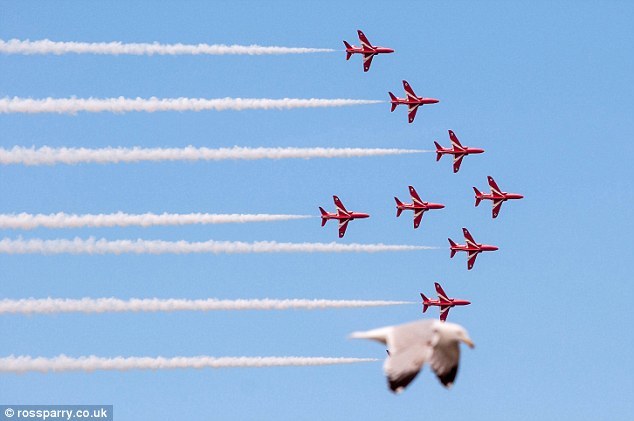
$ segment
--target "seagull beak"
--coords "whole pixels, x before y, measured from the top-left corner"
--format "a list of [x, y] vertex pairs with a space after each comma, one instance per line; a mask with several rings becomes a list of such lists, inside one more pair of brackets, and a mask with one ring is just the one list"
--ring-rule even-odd
[[468, 338], [463, 339], [461, 340], [471, 348], [473, 349], [475, 346], [475, 344]]

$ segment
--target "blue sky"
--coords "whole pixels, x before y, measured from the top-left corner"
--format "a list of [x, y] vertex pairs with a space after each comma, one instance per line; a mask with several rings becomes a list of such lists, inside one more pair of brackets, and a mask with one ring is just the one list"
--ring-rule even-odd
[[[421, 109], [414, 124], [408, 125], [403, 108], [390, 115], [388, 103], [333, 109], [270, 111], [48, 115], [0, 115], [1, 146], [315, 146], [432, 148], [434, 139], [448, 145], [447, 129], [453, 129], [464, 144], [486, 148], [486, 154], [466, 158], [459, 173], [453, 174], [447, 157], [437, 163], [433, 154], [353, 159], [28, 167], [0, 167], [0, 213], [200, 212], [317, 214], [317, 205], [332, 209], [331, 194], [338, 194], [349, 209], [368, 212], [372, 218], [351, 223], [344, 242], [447, 246], [447, 237], [460, 239], [461, 226], [468, 227], [478, 241], [499, 245], [500, 251], [480, 256], [474, 270], [467, 273], [464, 255], [450, 261], [448, 249], [375, 254], [188, 255], [184, 256], [0, 256], [0, 297], [327, 298], [418, 300], [418, 292], [432, 293], [435, 280], [451, 295], [473, 301], [470, 307], [454, 309], [448, 319], [466, 326], [478, 347], [464, 350], [455, 388], [446, 392], [427, 368], [400, 397], [388, 393], [380, 363], [326, 367], [0, 375], [2, 403], [114, 404], [116, 419], [404, 419], [408, 417], [494, 419], [625, 419], [634, 417], [632, 369], [632, 248], [632, 122], [634, 7], [630, 2], [477, 2], [302, 3], [294, 2], [61, 2], [1, 1], [0, 39], [280, 45], [341, 49], [343, 39], [356, 42], [356, 29], [362, 29], [373, 43], [394, 48], [397, 53], [376, 58], [369, 73], [363, 74], [359, 56], [345, 62], [345, 53], [250, 57], [246, 56], [152, 57], [71, 55], [61, 56], [0, 56], [0, 96], [40, 97], [216, 97], [386, 99], [389, 89], [401, 95], [401, 79], [407, 79], [418, 94], [441, 99], [441, 103]], [[362, 310], [22, 316], [0, 316], [1, 355], [195, 356], [258, 356], [279, 355], [385, 357], [379, 344], [345, 339], [350, 331], [409, 321], [421, 317], [419, 304]], [[137, 239], [326, 242], [336, 240], [336, 228], [313, 219], [275, 223], [151, 228], [2, 231], [0, 237]], [[446, 209], [428, 213], [415, 232], [408, 217], [396, 219], [392, 196], [405, 197], [409, 183], [426, 199], [447, 204]], [[492, 175], [504, 190], [525, 194], [525, 200], [505, 204], [498, 219], [491, 220], [489, 205], [474, 208], [471, 186], [486, 188], [486, 175]]]

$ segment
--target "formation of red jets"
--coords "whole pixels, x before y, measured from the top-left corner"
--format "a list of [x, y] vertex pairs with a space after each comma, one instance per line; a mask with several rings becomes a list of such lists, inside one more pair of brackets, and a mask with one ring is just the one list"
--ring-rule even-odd
[[[413, 123], [419, 108], [424, 105], [439, 103], [438, 99], [417, 96], [408, 81], [402, 80], [405, 98], [400, 98], [388, 91], [392, 112], [400, 105], [406, 105], [408, 109], [408, 122]], [[397, 218], [406, 210], [413, 210], [413, 223], [414, 229], [418, 228], [426, 211], [444, 209], [444, 204], [423, 201], [413, 186], [409, 186], [409, 191], [412, 203], [403, 203], [395, 196]], [[440, 160], [444, 154], [453, 156], [453, 172], [458, 173], [464, 156], [483, 153], [484, 149], [462, 145], [453, 130], [448, 130], [451, 147], [445, 148], [435, 141], [436, 151], [436, 161]], [[359, 30], [358, 34], [361, 46], [357, 47], [344, 41], [347, 61], [355, 54], [363, 55], [363, 72], [369, 72], [374, 57], [381, 54], [393, 53], [394, 49], [372, 45], [363, 32]], [[467, 256], [467, 269], [471, 270], [474, 266], [477, 256], [482, 252], [499, 250], [497, 246], [477, 243], [466, 228], [462, 228], [465, 244], [458, 244], [448, 238], [450, 246], [450, 258], [454, 257], [457, 252], [465, 252]], [[476, 208], [482, 200], [490, 200], [492, 204], [492, 218], [497, 218], [503, 202], [523, 198], [520, 194], [502, 191], [492, 177], [487, 177], [491, 193], [482, 193], [474, 186]], [[329, 219], [339, 220], [339, 238], [343, 238], [349, 222], [355, 219], [369, 218], [369, 214], [348, 211], [337, 196], [333, 196], [336, 212], [330, 213], [320, 207], [323, 227]], [[470, 301], [459, 299], [449, 298], [439, 283], [434, 283], [439, 300], [430, 300], [421, 292], [423, 314], [431, 306], [440, 306], [440, 320], [445, 321], [450, 309], [455, 306], [469, 305]]]

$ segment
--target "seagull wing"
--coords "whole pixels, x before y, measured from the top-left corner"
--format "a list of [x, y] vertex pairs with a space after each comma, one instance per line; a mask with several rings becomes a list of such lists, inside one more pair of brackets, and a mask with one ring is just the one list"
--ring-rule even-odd
[[405, 388], [419, 373], [427, 359], [428, 354], [430, 354], [431, 349], [427, 346], [419, 344], [413, 344], [412, 346], [399, 352], [390, 351], [390, 355], [386, 360], [384, 366], [384, 371], [387, 377], [389, 386], [392, 391], [398, 393], [402, 392]]
[[411, 323], [395, 326], [387, 337], [387, 344], [391, 355], [385, 360], [384, 367], [384, 371], [388, 379], [389, 386], [392, 391], [399, 393], [414, 379], [422, 368], [425, 362], [428, 362], [433, 353], [433, 345], [436, 340], [437, 334], [434, 329], [434, 325], [437, 321], [427, 320], [422, 320]]
[[450, 387], [453, 383], [456, 377], [458, 369], [460, 357], [459, 343], [455, 341], [448, 342], [444, 341], [440, 341], [433, 347], [433, 351], [429, 361], [432, 368], [438, 378], [445, 387]]

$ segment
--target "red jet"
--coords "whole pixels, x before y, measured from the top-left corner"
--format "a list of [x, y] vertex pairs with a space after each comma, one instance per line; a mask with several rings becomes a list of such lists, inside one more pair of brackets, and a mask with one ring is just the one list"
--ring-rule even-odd
[[463, 232], [466, 243], [465, 245], [460, 245], [453, 242], [449, 237], [450, 249], [451, 251], [450, 258], [453, 258], [457, 251], [464, 251], [468, 253], [468, 260], [467, 262], [468, 270], [472, 269], [476, 260], [478, 254], [484, 251], [497, 251], [498, 247], [496, 246], [476, 243], [472, 236], [466, 228], [463, 228]]
[[396, 216], [399, 217], [403, 210], [414, 210], [414, 229], [418, 228], [423, 216], [424, 212], [431, 209], [441, 209], [445, 207], [443, 204], [426, 202], [422, 201], [413, 186], [409, 186], [409, 190], [411, 198], [413, 203], [409, 204], [402, 203], [397, 197], [394, 197], [396, 204], [397, 211]]
[[491, 176], [487, 177], [491, 191], [491, 194], [481, 193], [476, 187], [472, 187], [475, 193], [475, 206], [477, 207], [480, 203], [481, 200], [491, 200], [493, 206], [492, 213], [492, 217], [495, 218], [498, 216], [501, 206], [503, 202], [512, 199], [522, 199], [523, 195], [518, 194], [514, 193], [509, 193], [501, 191], [497, 184]]
[[438, 295], [438, 300], [431, 300], [426, 297], [423, 293], [420, 293], [421, 297], [423, 301], [423, 313], [425, 313], [429, 306], [440, 306], [440, 320], [444, 322], [447, 318], [450, 309], [455, 306], [462, 306], [471, 304], [470, 301], [459, 299], [449, 298], [442, 288], [439, 283], [435, 282], [435, 288]]
[[444, 154], [454, 155], [453, 173], [457, 173], [459, 171], [462, 160], [466, 155], [473, 154], [479, 154], [484, 152], [485, 149], [468, 147], [462, 146], [455, 134], [452, 130], [448, 130], [452, 146], [451, 148], [443, 148], [439, 143], [435, 141], [434, 143], [437, 149], [436, 151], [437, 155], [436, 161], [439, 161]]
[[391, 113], [395, 110], [398, 105], [402, 104], [406, 104], [408, 107], [408, 116], [409, 124], [413, 122], [415, 118], [418, 107], [427, 104], [434, 104], [439, 102], [439, 100], [434, 98], [430, 98], [418, 97], [414, 92], [410, 86], [407, 81], [403, 80], [403, 84], [406, 96], [406, 98], [399, 98], [395, 96], [391, 91], [389, 93], [391, 100]]
[[334, 203], [337, 209], [337, 213], [330, 213], [326, 212], [323, 208], [319, 207], [321, 214], [322, 221], [321, 226], [323, 227], [329, 219], [334, 219], [339, 220], [339, 238], [343, 238], [345, 234], [347, 227], [348, 223], [352, 220], [357, 219], [368, 218], [370, 214], [364, 213], [350, 212], [346, 210], [346, 209], [340, 200], [337, 196], [333, 196]]
[[358, 47], [349, 44], [346, 40], [343, 41], [346, 48], [346, 54], [347, 52], [346, 60], [349, 60], [353, 54], [363, 54], [363, 60], [364, 72], [368, 72], [370, 68], [372, 60], [375, 55], [382, 54], [392, 53], [395, 51], [389, 48], [371, 45], [367, 38], [362, 31], [358, 30], [358, 36], [362, 46]]

